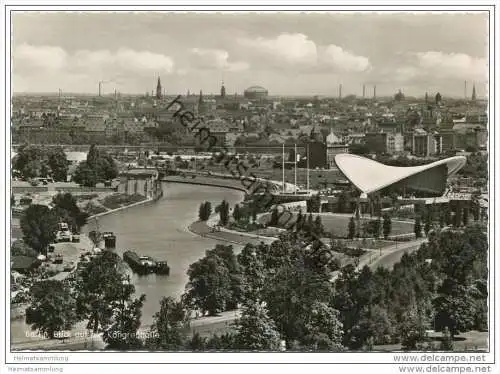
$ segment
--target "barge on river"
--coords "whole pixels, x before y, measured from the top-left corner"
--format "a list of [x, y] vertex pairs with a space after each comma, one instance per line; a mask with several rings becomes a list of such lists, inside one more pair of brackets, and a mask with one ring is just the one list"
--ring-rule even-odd
[[140, 256], [135, 252], [130, 250], [123, 253], [123, 259], [130, 267], [134, 272], [140, 275], [144, 275], [148, 274], [153, 273], [160, 275], [170, 275], [170, 270], [167, 261], [158, 261], [148, 256]]

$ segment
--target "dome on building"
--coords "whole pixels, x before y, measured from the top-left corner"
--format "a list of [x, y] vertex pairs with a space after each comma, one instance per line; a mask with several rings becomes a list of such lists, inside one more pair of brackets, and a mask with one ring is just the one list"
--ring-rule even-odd
[[267, 97], [268, 93], [268, 90], [263, 87], [259, 86], [251, 86], [244, 91], [244, 97], [250, 99]]

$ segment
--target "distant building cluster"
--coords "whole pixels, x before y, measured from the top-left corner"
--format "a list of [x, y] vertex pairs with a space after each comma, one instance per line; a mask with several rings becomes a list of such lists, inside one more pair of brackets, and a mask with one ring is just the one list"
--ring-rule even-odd
[[[266, 88], [252, 85], [241, 94], [230, 94], [223, 81], [218, 94], [194, 94], [189, 91], [180, 97], [184, 110], [188, 110], [208, 127], [221, 145], [238, 148], [246, 147], [279, 153], [281, 144], [291, 145], [297, 144], [304, 159], [308, 148], [310, 167], [334, 167], [335, 154], [350, 152], [364, 154], [409, 155], [417, 157], [431, 157], [463, 150], [478, 150], [486, 148], [487, 140], [486, 102], [478, 100], [474, 85], [471, 98], [449, 99], [438, 93], [426, 94], [421, 99], [408, 97], [400, 90], [392, 97], [377, 97], [375, 86], [372, 97], [366, 98], [364, 85], [362, 97], [342, 96], [340, 86], [338, 97], [310, 97], [298, 98], [271, 96]], [[144, 95], [122, 95], [116, 92], [112, 95], [100, 96], [71, 96], [65, 95], [60, 91], [53, 96], [13, 96], [12, 134], [14, 143], [100, 144], [135, 145], [158, 143], [174, 146], [199, 147], [199, 137], [184, 126], [174, 114], [178, 109], [175, 105], [168, 107], [176, 95], [167, 95], [159, 76], [156, 81], [156, 89]]]

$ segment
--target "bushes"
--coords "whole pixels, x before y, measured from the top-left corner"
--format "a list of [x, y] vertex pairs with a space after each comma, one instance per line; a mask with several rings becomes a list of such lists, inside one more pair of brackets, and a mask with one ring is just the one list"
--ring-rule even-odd
[[203, 203], [202, 203], [199, 208], [199, 220], [202, 221], [207, 221], [212, 213], [212, 210], [211, 203], [207, 201]]

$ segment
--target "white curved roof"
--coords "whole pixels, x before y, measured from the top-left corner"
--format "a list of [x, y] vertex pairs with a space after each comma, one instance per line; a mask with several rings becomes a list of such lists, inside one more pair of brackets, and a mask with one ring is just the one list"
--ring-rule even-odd
[[466, 161], [466, 157], [462, 156], [457, 156], [441, 160], [425, 165], [410, 167], [398, 167], [385, 165], [370, 159], [356, 155], [350, 154], [339, 154], [335, 156], [335, 162], [337, 166], [346, 177], [358, 188], [364, 193], [368, 194], [386, 187], [411, 176], [432, 168], [445, 164], [448, 166], [448, 176], [453, 175], [465, 165]]

